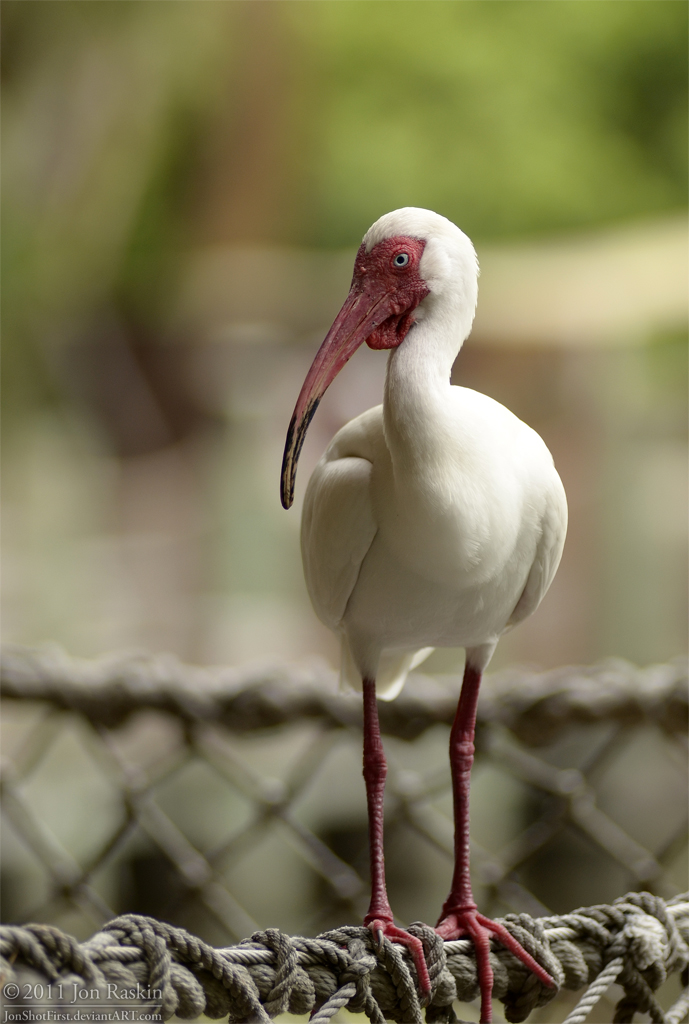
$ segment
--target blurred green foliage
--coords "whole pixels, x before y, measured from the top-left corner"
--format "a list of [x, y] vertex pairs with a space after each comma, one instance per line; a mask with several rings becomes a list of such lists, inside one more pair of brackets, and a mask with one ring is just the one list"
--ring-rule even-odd
[[187, 249], [210, 242], [273, 242], [324, 247], [353, 245], [380, 213], [404, 204], [430, 206], [455, 220], [478, 240], [558, 232], [680, 208], [686, 205], [687, 5], [679, 0], [407, 0], [290, 1], [138, 0], [3, 1], [3, 329], [8, 411], [46, 400], [54, 385], [44, 359], [53, 342], [84, 327], [108, 303], [162, 329]]
[[302, 172], [312, 183], [314, 199], [304, 237], [318, 244], [349, 243], [383, 210], [411, 203], [441, 210], [474, 236], [485, 238], [576, 228], [684, 205], [686, 201], [687, 8], [683, 3], [616, 0], [541, 2], [379, 2], [356, 1], [344, 4], [290, 4], [288, 14], [307, 51], [304, 97], [312, 96], [312, 140]]

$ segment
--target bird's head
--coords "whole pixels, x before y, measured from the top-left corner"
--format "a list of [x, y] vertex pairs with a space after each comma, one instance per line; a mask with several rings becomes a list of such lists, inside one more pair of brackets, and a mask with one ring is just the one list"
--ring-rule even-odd
[[349, 294], [320, 348], [305, 379], [289, 427], [282, 464], [281, 497], [283, 506], [288, 509], [293, 501], [297, 463], [308, 427], [324, 392], [355, 351], [365, 342], [373, 349], [394, 349], [401, 345], [415, 323], [423, 319], [435, 318], [451, 322], [457, 337], [456, 350], [470, 331], [476, 305], [478, 266], [472, 243], [452, 222], [434, 212], [408, 206], [382, 216], [367, 231], [357, 254]]

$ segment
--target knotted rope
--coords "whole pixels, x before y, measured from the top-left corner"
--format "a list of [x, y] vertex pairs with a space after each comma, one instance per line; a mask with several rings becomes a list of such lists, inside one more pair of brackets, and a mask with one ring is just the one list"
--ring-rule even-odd
[[[413, 964], [404, 949], [385, 940], [378, 949], [369, 931], [361, 927], [342, 927], [313, 938], [291, 938], [274, 929], [258, 932], [236, 946], [216, 950], [181, 928], [131, 913], [113, 920], [82, 945], [52, 926], [38, 924], [0, 927], [0, 970], [5, 1008], [38, 1004], [39, 987], [43, 1005], [111, 1008], [132, 1004], [140, 1008], [138, 1019], [167, 1020], [175, 1014], [183, 1019], [228, 1017], [231, 1022], [268, 1022], [280, 1013], [311, 1014], [311, 1024], [327, 1024], [341, 1007], [365, 1015], [375, 1024], [393, 1021], [416, 1023], [426, 1022], [458, 1022], [452, 1006], [455, 998], [468, 1003], [478, 995], [475, 959], [470, 941], [443, 942], [430, 927], [419, 923], [409, 928], [424, 944], [432, 986], [431, 998], [424, 1008], [420, 1003]], [[636, 1011], [648, 1013], [655, 1024], [680, 1024], [689, 1010], [689, 988], [665, 1014], [653, 994], [671, 972], [686, 972], [689, 961], [689, 893], [668, 902], [647, 893], [631, 893], [609, 906], [596, 906], [559, 917], [533, 919], [527, 915], [508, 915], [502, 923], [548, 971], [560, 987], [574, 990], [590, 986], [565, 1024], [580, 1024], [614, 980], [625, 990], [614, 1017], [616, 1024], [631, 1022]], [[556, 992], [546, 988], [504, 948], [495, 943], [491, 953], [495, 996], [503, 1001], [508, 1022], [524, 1021], [533, 1009], [548, 1002]]]
[[[50, 645], [30, 648], [7, 644], [1, 648], [0, 673], [3, 695], [14, 699], [46, 701], [61, 709], [81, 712], [90, 723], [113, 729], [144, 708], [170, 713], [182, 721], [218, 723], [234, 734], [316, 718], [336, 726], [360, 724], [360, 698], [337, 693], [337, 674], [323, 665], [202, 668], [185, 665], [171, 655], [111, 655], [92, 660], [77, 659]], [[679, 659], [669, 664], [638, 668], [618, 659], [591, 666], [571, 666], [538, 673], [514, 668], [487, 677], [481, 691], [478, 714], [480, 724], [499, 722], [529, 746], [552, 743], [571, 723], [619, 722], [625, 724], [656, 722], [668, 734], [685, 734], [687, 726], [687, 661]], [[380, 705], [382, 732], [411, 740], [438, 722], [452, 723], [456, 709], [458, 680], [450, 688], [433, 678], [412, 674], [398, 700]]]

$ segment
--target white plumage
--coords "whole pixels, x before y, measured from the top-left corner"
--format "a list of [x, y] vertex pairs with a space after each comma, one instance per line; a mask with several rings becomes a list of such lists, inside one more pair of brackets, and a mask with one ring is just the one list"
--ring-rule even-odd
[[375, 678], [378, 696], [390, 700], [400, 692], [408, 672], [435, 647], [456, 646], [471, 649], [476, 666], [485, 667], [502, 632], [534, 612], [551, 583], [560, 559], [566, 533], [567, 509], [564, 491], [548, 450], [539, 436], [503, 406], [478, 392], [449, 384], [452, 364], [471, 327], [476, 304], [478, 268], [471, 241], [448, 220], [428, 211], [406, 208], [380, 218], [363, 239], [367, 251], [386, 238], [412, 235], [426, 240], [419, 271], [430, 290], [415, 311], [416, 323], [401, 343], [390, 352], [383, 404], [364, 413], [341, 428], [320, 460], [307, 487], [302, 522], [302, 552], [307, 585], [317, 616], [342, 638], [342, 680], [360, 690], [362, 677]]

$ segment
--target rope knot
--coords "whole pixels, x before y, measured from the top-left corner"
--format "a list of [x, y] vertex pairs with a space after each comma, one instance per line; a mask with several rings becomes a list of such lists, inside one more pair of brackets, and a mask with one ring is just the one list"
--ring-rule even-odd
[[179, 1005], [179, 997], [171, 981], [172, 967], [172, 958], [164, 937], [159, 933], [166, 928], [159, 921], [140, 915], [131, 914], [120, 916], [104, 926], [103, 931], [114, 933], [122, 946], [134, 946], [140, 949], [148, 966], [148, 986], [151, 991], [159, 990], [162, 994], [160, 1009], [161, 1015], [166, 1019], [176, 1011]]
[[518, 959], [501, 945], [496, 945], [494, 956], [507, 972], [507, 977], [500, 987], [505, 989], [496, 993], [505, 1005], [505, 1016], [509, 1022], [519, 1022], [525, 1020], [534, 1009], [544, 1005], [554, 998], [565, 979], [565, 973], [561, 964], [551, 949], [542, 920], [532, 918], [526, 914], [510, 914], [505, 917], [502, 923], [523, 948], [549, 973], [555, 983], [554, 989], [545, 985]]
[[347, 1006], [355, 1013], [365, 1013], [370, 1021], [384, 1024], [385, 1018], [373, 993], [371, 982], [377, 963], [376, 957], [370, 950], [372, 937], [369, 929], [358, 927], [345, 927], [322, 934], [319, 939], [335, 944], [338, 951], [338, 982], [343, 993], [351, 985], [351, 996]]
[[665, 957], [668, 947], [668, 937], [663, 926], [657, 919], [646, 914], [641, 913], [634, 916], [622, 933], [627, 939], [626, 945], [628, 954], [639, 971], [645, 971], [652, 965], [656, 964], [663, 969], [663, 975], [665, 975], [664, 965]]
[[[394, 989], [395, 997], [393, 1005], [388, 1008], [385, 1016], [386, 1020], [409, 1022], [416, 1024], [422, 1024], [421, 1009], [416, 985], [406, 959], [400, 947], [384, 937], [380, 946], [376, 951], [378, 961], [388, 975]], [[376, 992], [380, 1004], [384, 1009], [382, 997]], [[380, 973], [376, 972], [374, 976], [374, 985]], [[371, 935], [371, 942], [375, 944]]]
[[444, 941], [432, 927], [422, 922], [414, 922], [408, 928], [409, 933], [421, 940], [423, 946], [425, 959], [427, 964], [431, 986], [431, 994], [426, 1013], [426, 1020], [431, 1021], [448, 1019], [446, 1015], [448, 1009], [457, 997], [457, 988], [455, 980], [448, 967]]

